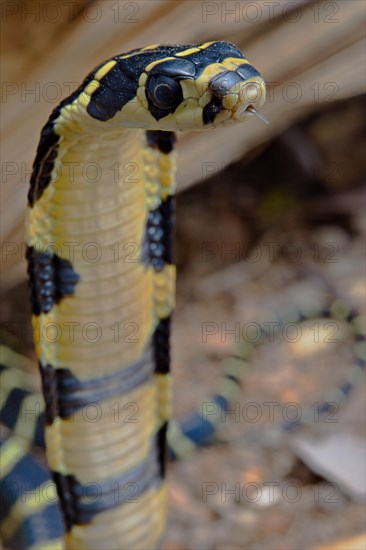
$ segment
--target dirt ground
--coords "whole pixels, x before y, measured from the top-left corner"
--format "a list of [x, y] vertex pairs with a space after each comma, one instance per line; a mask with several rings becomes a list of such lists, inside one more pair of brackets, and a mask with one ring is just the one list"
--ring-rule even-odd
[[[260, 347], [243, 374], [242, 392], [233, 401], [230, 414], [221, 417], [216, 444], [171, 465], [169, 476], [169, 518], [164, 550], [213, 549], [281, 550], [329, 548], [336, 542], [345, 550], [353, 548], [350, 538], [365, 531], [365, 488], [360, 474], [365, 464], [365, 391], [362, 377], [345, 402], [322, 415], [317, 415], [319, 402], [336, 400], [335, 387], [352, 375], [354, 345], [347, 324], [320, 317], [293, 327]], [[364, 315], [364, 297], [365, 189], [356, 184], [334, 189], [334, 182], [319, 191], [322, 181], [307, 187], [303, 171], [273, 173], [271, 153], [281, 151], [284, 139], [272, 145], [251, 163], [238, 165], [217, 178], [185, 193], [178, 198], [177, 248], [179, 272], [177, 307], [174, 318], [173, 355], [175, 416], [179, 418], [201, 408], [204, 397], [215, 394], [224, 360], [238, 349], [242, 336], [257, 319], [271, 319], [270, 312], [323, 303], [325, 299], [324, 279], [331, 283], [341, 297]], [[252, 165], [264, 163], [283, 189], [276, 196], [273, 187], [252, 178]], [[297, 416], [307, 420], [307, 427], [288, 433], [281, 429], [284, 420]], [[300, 189], [290, 197], [288, 184], [299, 181]], [[341, 455], [347, 446], [346, 467]], [[306, 131], [300, 138], [300, 145], [310, 134]], [[290, 167], [294, 157], [289, 154], [286, 158]], [[340, 172], [347, 169], [338, 158]], [[305, 129], [292, 129], [292, 136]]]

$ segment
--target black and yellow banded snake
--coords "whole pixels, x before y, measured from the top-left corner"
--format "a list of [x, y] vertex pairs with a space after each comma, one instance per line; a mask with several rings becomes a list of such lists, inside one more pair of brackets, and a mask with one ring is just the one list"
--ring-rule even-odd
[[[174, 131], [197, 130], [234, 124], [255, 115], [265, 100], [265, 87], [262, 77], [234, 45], [224, 42], [209, 42], [201, 45], [151, 46], [114, 57], [92, 71], [77, 90], [54, 110], [43, 129], [34, 164], [29, 195], [28, 230], [28, 256], [34, 332], [41, 336], [36, 339], [45, 403], [45, 436], [48, 465], [54, 478], [65, 525], [64, 538], [58, 528], [40, 528], [42, 513], [48, 511], [50, 526], [58, 504], [39, 506], [39, 517], [31, 526], [32, 510], [26, 512], [20, 535], [24, 548], [159, 548], [164, 531], [165, 515], [165, 473], [167, 424], [170, 416], [169, 328], [175, 293], [175, 271], [172, 244], [175, 183]], [[102, 176], [92, 183], [82, 170], [89, 161], [96, 161]], [[125, 262], [122, 252], [130, 242], [138, 246], [138, 262]], [[22, 460], [26, 449], [9, 445], [4, 454], [12, 464], [16, 453]], [[101, 330], [96, 341], [84, 337], [84, 327], [93, 323]], [[133, 404], [137, 422], [123, 422], [124, 416], [116, 413]], [[85, 257], [85, 248], [96, 243], [102, 252], [101, 258]], [[116, 338], [111, 326], [134, 331], [132, 338]], [[68, 327], [67, 337], [54, 339], [46, 333]], [[95, 404], [101, 413], [93, 423], [86, 412]], [[6, 528], [11, 537], [19, 525], [11, 515]], [[133, 489], [132, 493], [119, 494], [126, 486]], [[238, 375], [232, 373], [230, 382], [235, 385]], [[115, 257], [115, 243], [122, 256]]]
[[[29, 194], [28, 259], [34, 330], [43, 334], [46, 324], [73, 327], [73, 337], [53, 345], [42, 336], [36, 344], [46, 405], [45, 432], [48, 465], [56, 482], [66, 527], [65, 544], [67, 548], [158, 548], [164, 531], [166, 432], [170, 412], [169, 323], [174, 304], [175, 272], [172, 247], [175, 181], [174, 131], [193, 130], [237, 123], [255, 114], [254, 105], [262, 105], [265, 99], [265, 85], [260, 75], [235, 46], [224, 42], [209, 42], [201, 45], [151, 46], [114, 57], [94, 69], [75, 92], [55, 109], [43, 129], [34, 164]], [[109, 253], [114, 244], [136, 243], [140, 251], [138, 263], [114, 262]], [[139, 415], [137, 423], [113, 422], [115, 402], [121, 407], [127, 402], [134, 403]], [[76, 241], [81, 247], [96, 242], [104, 254], [100, 261], [88, 262], [75, 245], [72, 259], [65, 248]], [[125, 504], [114, 497], [111, 487], [128, 484], [136, 484], [138, 502]], [[83, 178], [83, 164], [95, 159], [103, 177], [94, 185]], [[101, 327], [101, 337], [93, 344], [83, 338], [82, 327], [93, 320]], [[135, 338], [114, 340], [110, 326], [126, 327], [129, 323], [136, 328]], [[83, 418], [83, 408], [97, 402], [103, 410], [98, 422], [92, 423]], [[101, 495], [91, 506], [83, 494], [93, 482], [100, 487]], [[133, 178], [122, 173], [128, 164], [136, 168]], [[117, 179], [109, 168], [118, 160]]]

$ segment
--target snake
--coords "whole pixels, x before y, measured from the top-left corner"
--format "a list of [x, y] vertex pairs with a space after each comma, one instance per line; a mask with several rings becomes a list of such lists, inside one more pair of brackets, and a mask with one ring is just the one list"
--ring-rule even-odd
[[[54, 109], [42, 130], [31, 175], [26, 218], [28, 270], [34, 335], [45, 404], [44, 428], [47, 462], [58, 494], [52, 492], [54, 519], [57, 507], [61, 510], [64, 533], [46, 527], [46, 498], [32, 504], [23, 518], [21, 546], [33, 548], [117, 548], [160, 548], [166, 521], [166, 434], [171, 411], [171, 386], [169, 336], [175, 297], [175, 270], [173, 241], [176, 151], [176, 131], [209, 129], [234, 125], [257, 115], [265, 100], [265, 80], [234, 44], [215, 40], [199, 45], [152, 45], [112, 57], [92, 70], [79, 87]], [[22, 455], [22, 445], [5, 445], [3, 456], [4, 469]], [[5, 527], [8, 538], [17, 537], [14, 508]]]
[[[38, 394], [24, 372], [30, 369], [29, 360], [2, 345], [0, 422], [9, 431], [0, 437], [2, 464], [0, 483], [4, 499], [0, 523], [5, 546], [18, 549], [160, 549], [166, 526], [167, 458], [183, 457], [211, 439], [220, 420], [220, 414], [209, 417], [199, 410], [181, 423], [171, 419], [170, 328], [175, 299], [174, 229], [176, 178], [176, 131], [205, 130], [239, 123], [255, 116], [266, 121], [259, 110], [265, 101], [266, 89], [262, 76], [234, 44], [215, 40], [198, 45], [154, 45], [118, 55], [100, 64], [86, 77], [78, 89], [53, 110], [41, 133], [30, 183], [27, 213], [27, 253], [33, 329], [43, 395]], [[332, 293], [327, 306], [272, 314], [279, 327], [318, 315], [340, 319], [350, 324], [356, 347], [364, 340], [359, 314]], [[258, 343], [244, 341], [240, 350], [227, 360], [219, 393], [205, 402], [219, 412], [227, 411]], [[320, 406], [320, 412], [329, 411], [333, 402], [348, 395], [366, 364], [361, 353], [355, 350], [356, 367], [341, 388]], [[47, 465], [39, 459], [39, 449], [46, 447]], [[297, 426], [292, 423], [283, 426], [287, 431]]]

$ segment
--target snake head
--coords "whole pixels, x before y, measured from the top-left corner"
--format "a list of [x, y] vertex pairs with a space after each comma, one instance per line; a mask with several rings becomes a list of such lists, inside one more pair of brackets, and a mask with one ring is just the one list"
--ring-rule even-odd
[[264, 80], [258, 71], [253, 67], [236, 46], [227, 42], [208, 42], [201, 45], [171, 45], [151, 46], [118, 56], [102, 65], [95, 73], [93, 81], [89, 86], [92, 91], [86, 109], [89, 115], [93, 118], [109, 122], [109, 126], [114, 127], [119, 126], [168, 131], [187, 130], [197, 130], [234, 124], [245, 120], [256, 115], [265, 120], [257, 111], [264, 103], [266, 92]]
[[142, 79], [145, 90], [148, 110], [158, 122], [160, 129], [175, 130], [194, 130], [228, 125], [243, 121], [255, 115], [265, 120], [257, 111], [265, 103], [266, 89], [262, 76], [244, 57], [237, 47], [227, 42], [215, 42], [201, 45], [188, 47], [168, 59], [152, 63], [146, 70], [147, 79]]

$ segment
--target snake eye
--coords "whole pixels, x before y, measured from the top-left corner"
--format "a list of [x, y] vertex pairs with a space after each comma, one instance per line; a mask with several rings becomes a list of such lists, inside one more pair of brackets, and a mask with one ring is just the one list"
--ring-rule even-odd
[[150, 100], [158, 109], [170, 111], [174, 110], [181, 102], [183, 98], [182, 90], [180, 84], [172, 78], [161, 74], [159, 75], [152, 75], [147, 84], [147, 94]]

